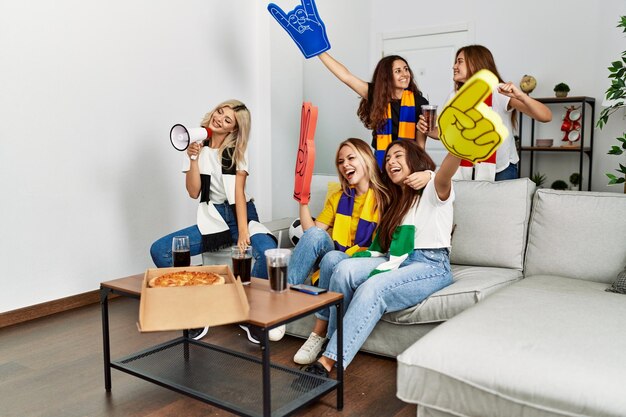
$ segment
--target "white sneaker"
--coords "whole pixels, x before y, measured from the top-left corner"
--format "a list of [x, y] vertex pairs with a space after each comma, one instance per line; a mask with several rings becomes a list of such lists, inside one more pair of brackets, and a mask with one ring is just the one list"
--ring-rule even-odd
[[323, 347], [326, 340], [326, 338], [320, 336], [313, 332], [311, 332], [310, 336], [294, 356], [293, 360], [296, 364], [307, 365], [315, 362]]
[[239, 325], [240, 328], [246, 332], [247, 337], [249, 341], [256, 344], [260, 344], [260, 341], [258, 335], [249, 328], [248, 326], [244, 325]]
[[284, 336], [286, 331], [286, 325], [282, 325], [278, 327], [270, 330], [268, 335], [270, 341], [277, 341], [281, 340]]

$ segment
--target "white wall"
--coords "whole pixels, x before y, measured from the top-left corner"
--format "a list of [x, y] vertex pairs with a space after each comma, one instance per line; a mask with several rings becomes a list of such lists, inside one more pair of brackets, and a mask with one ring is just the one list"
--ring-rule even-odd
[[271, 183], [271, 140], [269, 132], [269, 22], [264, 4], [240, 0], [226, 2], [147, 0], [76, 1], [6, 0], [0, 3], [0, 42], [2, 74], [0, 81], [0, 116], [2, 123], [0, 146], [1, 228], [0, 252], [4, 289], [0, 293], [0, 312], [97, 289], [100, 282], [137, 273], [152, 265], [148, 251], [154, 238], [194, 223], [196, 202], [187, 196], [180, 168], [182, 155], [170, 147], [168, 131], [175, 122], [197, 125], [205, 112], [221, 101], [235, 96], [248, 104], [254, 119], [250, 146], [251, 174], [248, 189], [256, 197], [262, 219], [271, 219], [271, 194], [266, 198], [265, 184]]
[[[370, 138], [355, 115], [359, 98], [328, 73], [316, 57], [306, 61], [291, 40], [266, 11], [266, 3], [235, 0], [228, 2], [146, 0], [97, 2], [93, 0], [81, 1], [5, 0], [0, 3], [0, 121], [0, 187], [2, 194], [0, 217], [0, 258], [5, 286], [0, 295], [0, 312], [7, 311], [96, 289], [101, 281], [138, 273], [151, 265], [148, 250], [154, 238], [194, 223], [196, 202], [187, 196], [180, 171], [181, 155], [172, 149], [167, 134], [173, 123], [197, 124], [204, 113], [221, 100], [232, 97], [245, 101], [252, 111], [251, 170], [247, 191], [254, 195], [262, 220], [297, 215], [297, 206], [291, 197], [302, 100], [311, 101], [321, 109], [317, 135], [319, 157], [332, 160], [337, 142], [348, 136]], [[530, 0], [526, 3], [448, 0], [428, 4], [408, 0], [316, 1], [327, 28], [334, 55], [360, 77], [368, 80], [379, 57], [378, 38], [379, 34], [473, 21], [477, 41], [492, 48], [503, 76], [517, 82], [525, 72], [538, 78], [537, 96], [552, 95], [551, 86], [564, 79], [576, 94], [594, 96], [599, 102], [607, 86], [606, 67], [626, 48], [623, 35], [615, 28], [618, 16], [626, 14], [624, 0], [604, 0], [600, 9], [595, 3], [578, 0], [568, 3], [566, 11], [561, 3]], [[622, 191], [605, 187], [604, 173], [615, 168], [620, 158], [603, 155], [625, 124], [619, 115], [597, 136], [593, 190]], [[275, 1], [287, 11], [298, 5], [296, 0]], [[335, 172], [318, 162], [319, 172]]]
[[[626, 48], [626, 40], [620, 30], [615, 28], [620, 16], [626, 15], [626, 3], [622, 0], [609, 0], [598, 3], [581, 0], [573, 0], [565, 4], [555, 1], [529, 0], [523, 3], [509, 0], [495, 2], [486, 0], [450, 0], [428, 3], [428, 7], [420, 7], [425, 3], [409, 0], [372, 0], [371, 45], [372, 57], [378, 52], [377, 37], [380, 33], [409, 31], [418, 28], [435, 28], [457, 23], [473, 23], [476, 43], [486, 45], [493, 53], [500, 72], [505, 79], [518, 83], [524, 74], [532, 74], [538, 81], [538, 88], [531, 94], [536, 97], [553, 97], [553, 85], [564, 80], [572, 89], [570, 95], [588, 96], [596, 98], [596, 118], [600, 111], [604, 92], [609, 85], [607, 78], [609, 64], [618, 59]], [[622, 192], [622, 187], [608, 187], [605, 173], [618, 167], [618, 161], [625, 163], [626, 157], [606, 156], [607, 151], [624, 129], [623, 110], [603, 131], [595, 130], [592, 190]], [[568, 179], [570, 173], [578, 172], [578, 158], [551, 154], [539, 162], [539, 169], [548, 174], [548, 185], [555, 179]], [[558, 107], [553, 107], [555, 123], [541, 127], [539, 135], [561, 139], [560, 122], [562, 113]], [[429, 86], [420, 86], [426, 93]], [[451, 68], [441, 68], [451, 74]]]

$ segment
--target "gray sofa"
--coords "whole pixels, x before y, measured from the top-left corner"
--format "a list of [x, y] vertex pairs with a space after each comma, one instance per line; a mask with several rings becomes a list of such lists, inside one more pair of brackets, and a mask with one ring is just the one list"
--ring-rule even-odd
[[[397, 396], [404, 401], [417, 404], [417, 416], [533, 417], [538, 416], [626, 416], [626, 296], [605, 291], [626, 265], [626, 194], [537, 190], [527, 178], [496, 183], [456, 181], [454, 185], [456, 195], [451, 257], [454, 283], [410, 309], [384, 315], [361, 350], [398, 358]], [[288, 334], [307, 338], [315, 319], [310, 316], [287, 325]], [[283, 219], [270, 225], [275, 232], [283, 229], [283, 247], [291, 219]]]
[[[417, 404], [417, 416], [625, 416], [626, 410], [626, 295], [605, 291], [626, 265], [626, 194], [555, 191], [540, 189], [534, 195], [524, 262], [524, 279], [503, 288], [485, 300], [455, 316], [424, 336], [398, 356], [397, 396], [404, 401]], [[492, 231], [489, 235], [476, 236], [475, 248], [488, 255], [485, 239], [505, 245], [511, 244]], [[483, 206], [471, 207], [475, 215], [487, 209]], [[468, 208], [461, 197], [459, 211]]]
[[[454, 205], [454, 230], [452, 240], [451, 259], [454, 283], [436, 293], [416, 306], [402, 311], [385, 314], [365, 343], [361, 350], [394, 358], [435, 327], [478, 303], [486, 297], [500, 289], [520, 280], [523, 276], [523, 262], [532, 198], [535, 188], [534, 183], [527, 179], [501, 182], [455, 181], [454, 186], [456, 197]], [[315, 318], [310, 316], [287, 325], [287, 333], [299, 337], [309, 337]]]

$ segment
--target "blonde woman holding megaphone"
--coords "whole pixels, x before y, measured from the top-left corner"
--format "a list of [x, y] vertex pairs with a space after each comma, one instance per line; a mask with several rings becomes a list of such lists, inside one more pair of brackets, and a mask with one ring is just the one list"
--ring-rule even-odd
[[255, 277], [267, 278], [267, 269], [264, 251], [277, 246], [276, 241], [268, 229], [259, 223], [256, 208], [252, 198], [245, 193], [245, 187], [248, 174], [248, 156], [247, 147], [249, 138], [251, 121], [250, 113], [245, 104], [237, 100], [228, 100], [219, 104], [205, 115], [200, 125], [210, 132], [209, 137], [202, 142], [191, 142], [186, 151], [182, 170], [185, 174], [185, 185], [190, 197], [199, 200], [196, 225], [191, 226], [167, 235], [159, 239], [152, 244], [150, 252], [156, 267], [172, 267], [172, 240], [174, 236], [189, 236], [190, 256], [219, 250], [235, 244], [240, 247], [252, 246], [252, 253], [255, 261], [250, 274]]

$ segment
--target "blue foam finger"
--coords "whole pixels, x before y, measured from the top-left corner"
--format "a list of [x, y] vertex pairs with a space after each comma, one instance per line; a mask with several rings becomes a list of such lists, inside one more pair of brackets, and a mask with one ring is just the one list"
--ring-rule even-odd
[[302, 0], [301, 5], [297, 6], [287, 14], [276, 4], [270, 3], [267, 8], [270, 13], [288, 33], [297, 45], [303, 54], [307, 59], [318, 55], [330, 49], [330, 43], [327, 37], [326, 32], [325, 25], [319, 17], [314, 0]]

